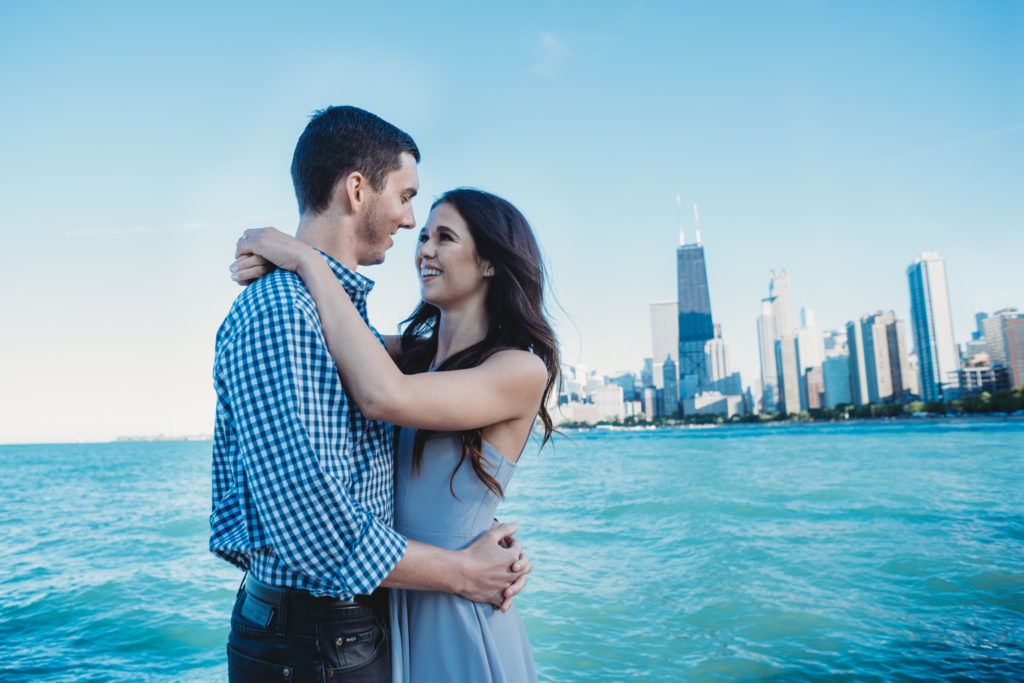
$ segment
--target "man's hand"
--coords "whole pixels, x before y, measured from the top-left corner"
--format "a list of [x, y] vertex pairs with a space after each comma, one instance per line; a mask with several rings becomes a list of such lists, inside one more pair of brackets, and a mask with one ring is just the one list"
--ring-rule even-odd
[[463, 573], [467, 582], [457, 591], [459, 595], [475, 602], [488, 603], [506, 612], [511, 606], [513, 597], [523, 589], [527, 582], [526, 575], [532, 570], [532, 566], [522, 551], [522, 543], [513, 536], [519, 527], [514, 524], [497, 524], [460, 552], [463, 562]]

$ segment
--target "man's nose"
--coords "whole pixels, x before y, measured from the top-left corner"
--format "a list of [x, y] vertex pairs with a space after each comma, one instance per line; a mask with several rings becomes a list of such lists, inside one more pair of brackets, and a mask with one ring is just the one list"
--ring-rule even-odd
[[410, 206], [399, 227], [404, 228], [408, 228], [410, 229], [415, 227], [415, 221], [414, 212], [410, 204]]

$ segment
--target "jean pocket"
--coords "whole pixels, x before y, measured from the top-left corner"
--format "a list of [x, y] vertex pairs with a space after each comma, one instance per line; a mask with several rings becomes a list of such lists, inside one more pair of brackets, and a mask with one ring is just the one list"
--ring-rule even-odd
[[260, 600], [247, 593], [243, 593], [238, 599], [232, 613], [231, 624], [234, 629], [244, 633], [256, 635], [266, 632], [272, 623], [276, 612], [276, 607]]
[[339, 633], [335, 636], [333, 644], [336, 656], [337, 667], [333, 669], [334, 673], [348, 673], [366, 666], [380, 657], [383, 651], [384, 658], [389, 660], [386, 650], [386, 636], [384, 631], [379, 625], [373, 625], [363, 631]]
[[241, 653], [229, 645], [227, 648], [229, 683], [261, 683], [273, 681], [277, 683], [291, 681], [294, 671], [293, 667], [264, 661]]

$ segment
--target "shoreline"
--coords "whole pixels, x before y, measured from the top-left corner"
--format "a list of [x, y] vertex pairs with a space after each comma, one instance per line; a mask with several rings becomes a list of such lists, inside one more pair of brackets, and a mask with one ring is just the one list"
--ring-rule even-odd
[[[781, 425], [786, 426], [828, 424], [848, 424], [852, 425], [886, 423], [913, 423], [979, 421], [985, 422], [1008, 421], [1024, 421], [1024, 410], [1012, 413], [971, 413], [888, 416], [837, 418], [793, 418], [785, 420], [729, 420], [670, 424], [646, 423], [631, 425], [608, 423], [599, 423], [588, 425], [555, 426], [556, 431], [563, 432], [682, 430], [697, 430], [746, 425], [763, 426]], [[0, 447], [89, 445], [173, 442], [180, 443], [191, 442], [195, 443], [212, 442], [212, 435], [185, 435], [178, 437], [162, 435], [117, 437], [113, 439], [91, 441], [87, 440], [43, 442], [22, 442], [0, 443]]]
[[556, 425], [554, 429], [564, 432], [617, 431], [686, 430], [721, 428], [735, 426], [788, 426], [834, 424], [865, 425], [884, 423], [926, 423], [975, 421], [988, 422], [1024, 422], [1024, 412], [1017, 411], [1013, 413], [976, 413], [891, 416], [838, 418], [795, 418], [783, 420], [723, 420], [719, 422], [668, 424], [647, 423], [636, 425], [628, 425], [609, 423], [599, 423], [583, 426], [576, 425], [563, 427]]

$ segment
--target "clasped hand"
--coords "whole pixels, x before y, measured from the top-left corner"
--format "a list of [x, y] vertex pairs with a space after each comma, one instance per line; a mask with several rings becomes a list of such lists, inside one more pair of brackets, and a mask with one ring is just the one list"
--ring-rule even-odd
[[303, 242], [272, 227], [246, 229], [236, 244], [235, 261], [230, 265], [231, 278], [241, 285], [247, 285], [278, 268], [296, 272], [317, 253]]
[[522, 544], [514, 535], [518, 529], [516, 524], [495, 523], [488, 532], [484, 533], [465, 549], [469, 575], [475, 577], [471, 584], [458, 591], [461, 596], [475, 602], [488, 603], [505, 612], [512, 606], [514, 596], [521, 592], [527, 583], [527, 574], [533, 569], [529, 559], [522, 551]]

